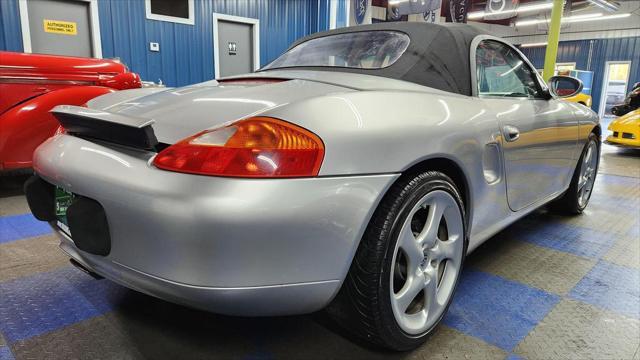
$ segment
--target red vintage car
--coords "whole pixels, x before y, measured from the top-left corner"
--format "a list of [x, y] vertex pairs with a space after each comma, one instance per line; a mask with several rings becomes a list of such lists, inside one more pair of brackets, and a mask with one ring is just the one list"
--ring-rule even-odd
[[98, 96], [118, 90], [137, 88], [141, 87], [140, 77], [135, 73], [129, 72], [125, 65], [116, 60], [97, 59], [61, 56], [7, 52], [0, 52], [0, 174], [31, 167], [32, 154], [36, 147], [55, 133], [59, 123], [48, 111], [59, 104], [81, 105]]

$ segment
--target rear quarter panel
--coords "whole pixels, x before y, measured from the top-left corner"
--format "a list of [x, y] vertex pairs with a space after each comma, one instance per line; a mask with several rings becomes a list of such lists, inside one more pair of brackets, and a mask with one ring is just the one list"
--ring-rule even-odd
[[[480, 243], [487, 234], [495, 231], [498, 222], [509, 217], [511, 213], [506, 203], [504, 177], [488, 182], [484, 176], [483, 157], [487, 151], [487, 144], [499, 146], [499, 131], [496, 119], [498, 113], [505, 110], [473, 97], [437, 93], [397, 91], [360, 91], [314, 98], [267, 111], [263, 115], [272, 116], [296, 123], [318, 134], [325, 144], [325, 156], [319, 176], [391, 173], [401, 173], [421, 161], [433, 158], [446, 158], [458, 164], [465, 174], [469, 188], [471, 235], [470, 250]], [[478, 211], [476, 204], [489, 211]], [[495, 163], [501, 163], [503, 159], [496, 159]]]

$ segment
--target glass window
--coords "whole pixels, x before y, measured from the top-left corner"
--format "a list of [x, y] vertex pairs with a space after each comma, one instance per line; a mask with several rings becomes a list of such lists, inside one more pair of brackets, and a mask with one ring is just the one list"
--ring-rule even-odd
[[499, 96], [508, 97], [541, 98], [542, 96], [535, 74], [514, 49], [497, 41], [485, 40], [480, 43], [476, 51], [476, 73], [478, 92], [479, 96]]
[[194, 23], [194, 0], [146, 0], [146, 16], [148, 19], [181, 23], [193, 25]]
[[367, 32], [356, 32], [326, 36], [309, 40], [294, 47], [263, 68], [263, 70], [276, 68], [313, 66], [332, 67], [342, 67], [368, 69], [379, 69], [392, 65], [406, 50], [410, 41], [409, 36], [403, 33], [394, 31], [369, 31]]
[[576, 63], [556, 63], [556, 67], [555, 67], [557, 76], [558, 75], [565, 75], [569, 76], [570, 72], [576, 68]]

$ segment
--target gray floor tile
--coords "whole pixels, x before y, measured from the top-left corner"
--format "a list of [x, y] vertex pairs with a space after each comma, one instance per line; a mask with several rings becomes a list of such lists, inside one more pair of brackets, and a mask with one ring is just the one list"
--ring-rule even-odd
[[42, 236], [0, 244], [0, 282], [7, 281], [41, 272], [53, 270], [53, 269], [69, 265], [68, 257], [58, 248], [59, 240], [55, 235], [51, 234]]
[[636, 268], [640, 268], [640, 237], [623, 237], [616, 241], [610, 250], [604, 255], [603, 259], [618, 265]]
[[[549, 212], [539, 213], [539, 218], [548, 221], [556, 221], [564, 223], [568, 225], [577, 226], [617, 235], [624, 236], [628, 233], [629, 229], [637, 223], [637, 218], [631, 214], [622, 214], [618, 211], [613, 211], [609, 208], [600, 205], [596, 199], [593, 200], [581, 215], [573, 216], [567, 216], [559, 215]], [[640, 201], [637, 206], [640, 210]]]
[[640, 157], [638, 157], [638, 151], [631, 149], [626, 149], [604, 144], [602, 143], [600, 167], [599, 171], [604, 173], [616, 175], [640, 177]]
[[508, 355], [503, 350], [482, 341], [474, 337], [468, 336], [448, 327], [441, 326], [438, 332], [433, 335], [427, 343], [418, 350], [413, 353], [421, 359], [503, 359]]
[[524, 242], [501, 238], [497, 238], [479, 249], [483, 253], [476, 256], [470, 257], [468, 265], [483, 271], [553, 293], [561, 295], [567, 294], [589, 271], [596, 263], [596, 261], [567, 253], [546, 248]]
[[98, 316], [57, 330], [14, 343], [11, 347], [16, 359], [140, 359], [145, 358], [137, 352], [134, 344], [114, 326], [107, 316]]
[[5, 216], [21, 214], [28, 213], [30, 212], [26, 199], [23, 195], [19, 195], [15, 196], [4, 197], [0, 198], [0, 216]]
[[[503, 359], [507, 356], [506, 352], [494, 346], [445, 326], [440, 326], [424, 345], [412, 352], [406, 353], [393, 353], [376, 351], [356, 344], [346, 338], [329, 336], [314, 337], [314, 342], [308, 341], [309, 337], [302, 333], [294, 338], [281, 338], [267, 346], [268, 353], [279, 359], [292, 359], [296, 358], [313, 359], [423, 359]], [[341, 349], [338, 353], [332, 349]]]
[[640, 343], [640, 321], [598, 309], [590, 305], [571, 300], [562, 300], [517, 347], [514, 352], [529, 359], [632, 359]]

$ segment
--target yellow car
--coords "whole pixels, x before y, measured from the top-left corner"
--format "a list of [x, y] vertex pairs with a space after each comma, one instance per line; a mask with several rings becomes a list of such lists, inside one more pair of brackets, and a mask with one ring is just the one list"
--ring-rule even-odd
[[592, 97], [589, 95], [583, 93], [579, 93], [571, 97], [565, 98], [565, 100], [570, 101], [575, 103], [579, 103], [588, 107], [591, 108], [592, 102]]
[[618, 146], [640, 149], [640, 108], [639, 108], [613, 120], [608, 127], [608, 130], [612, 131], [613, 133], [607, 137], [605, 143]]

